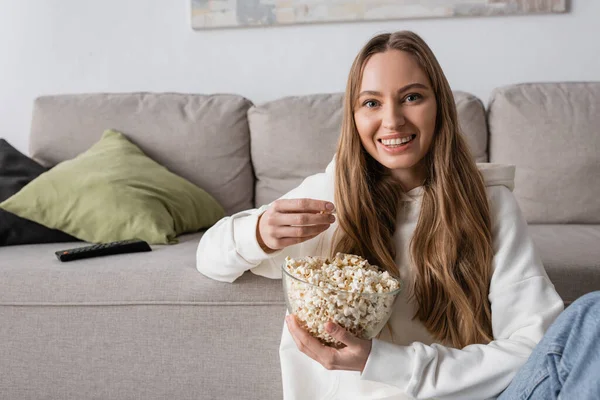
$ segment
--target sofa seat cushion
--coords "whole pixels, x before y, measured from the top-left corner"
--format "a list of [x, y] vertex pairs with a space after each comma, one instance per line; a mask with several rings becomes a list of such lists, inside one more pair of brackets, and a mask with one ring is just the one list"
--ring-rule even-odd
[[62, 263], [54, 255], [54, 251], [86, 245], [82, 242], [54, 244], [24, 245], [2, 248], [0, 262], [0, 305], [51, 305], [172, 304], [200, 304], [215, 305], [222, 304], [243, 305], [247, 304], [284, 305], [281, 280], [271, 280], [246, 273], [233, 284], [214, 281], [199, 273], [195, 267], [196, 251], [202, 232], [180, 236], [178, 245], [155, 245], [152, 252], [107, 256]]
[[[214, 281], [199, 273], [195, 267], [195, 253], [202, 233], [180, 236], [180, 244], [152, 246], [153, 252], [108, 256], [62, 263], [55, 258], [53, 251], [85, 245], [80, 243], [25, 245], [3, 248], [0, 263], [0, 305], [72, 304], [77, 305], [146, 304], [267, 305], [284, 305], [281, 280], [271, 280], [246, 273], [232, 284]], [[529, 230], [536, 245], [548, 274], [562, 298], [568, 304], [585, 293], [600, 289], [600, 225], [530, 225]]]
[[539, 252], [546, 270], [551, 280], [564, 301], [568, 304], [586, 293], [600, 289], [600, 225], [529, 225], [529, 231]]
[[152, 246], [153, 252], [110, 256], [62, 263], [53, 256], [56, 250], [84, 245], [80, 242], [49, 245], [17, 246], [0, 250], [0, 384], [2, 399], [50, 399], [78, 400], [82, 398], [159, 400], [164, 399], [193, 400], [200, 398], [280, 400], [282, 391], [278, 353], [279, 341], [284, 324], [285, 308], [280, 280], [270, 280], [247, 272], [233, 284], [216, 282], [200, 274], [195, 267], [195, 253], [201, 233], [181, 236], [179, 245]]

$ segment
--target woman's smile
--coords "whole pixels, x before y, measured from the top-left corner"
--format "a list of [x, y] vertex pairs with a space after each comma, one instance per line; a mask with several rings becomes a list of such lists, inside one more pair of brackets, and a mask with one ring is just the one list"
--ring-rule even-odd
[[399, 135], [387, 136], [383, 138], [377, 139], [378, 147], [391, 154], [398, 154], [409, 150], [414, 142], [414, 139], [418, 136], [415, 134], [409, 134], [407, 135]]

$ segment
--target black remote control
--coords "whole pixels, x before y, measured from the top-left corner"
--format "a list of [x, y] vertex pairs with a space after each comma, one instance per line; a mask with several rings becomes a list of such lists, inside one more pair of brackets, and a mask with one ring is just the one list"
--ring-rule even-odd
[[128, 253], [152, 251], [150, 247], [146, 241], [136, 239], [113, 242], [63, 250], [55, 252], [58, 259], [63, 262], [87, 258], [109, 255]]

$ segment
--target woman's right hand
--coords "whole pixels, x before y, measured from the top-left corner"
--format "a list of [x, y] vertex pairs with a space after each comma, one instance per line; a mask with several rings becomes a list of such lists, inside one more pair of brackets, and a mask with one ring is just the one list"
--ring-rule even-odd
[[275, 201], [270, 208], [259, 217], [256, 233], [258, 243], [265, 252], [271, 253], [289, 246], [312, 239], [327, 229], [336, 220], [332, 213], [335, 208], [333, 204], [327, 201], [302, 198], [304, 199], [280, 199]]

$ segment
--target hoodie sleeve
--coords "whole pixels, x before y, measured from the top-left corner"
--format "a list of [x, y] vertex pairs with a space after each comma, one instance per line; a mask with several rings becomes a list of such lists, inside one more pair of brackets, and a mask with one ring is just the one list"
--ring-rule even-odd
[[[259, 208], [241, 212], [222, 219], [213, 226], [202, 236], [196, 254], [197, 270], [206, 276], [219, 281], [232, 282], [248, 270], [258, 275], [274, 279], [281, 278], [280, 267], [286, 256], [297, 257], [314, 254], [322, 234], [308, 241], [290, 246], [282, 250], [268, 254], [261, 249], [256, 237], [256, 230], [259, 216], [269, 208], [270, 204]], [[301, 198], [308, 198], [332, 201], [333, 196], [332, 173], [332, 163], [325, 172], [310, 176], [303, 181], [301, 185], [281, 197], [286, 199]]]
[[[542, 338], [549, 326], [563, 310], [563, 303], [546, 273], [527, 230], [527, 224], [511, 191], [506, 186], [493, 186], [488, 189], [492, 219], [492, 230], [494, 251], [493, 270], [489, 294], [492, 316], [493, 341], [486, 345], [476, 344], [457, 349], [436, 344], [428, 345], [416, 342], [408, 346], [401, 346], [374, 339], [370, 355], [360, 379], [383, 382], [398, 387], [417, 399], [433, 398], [446, 399], [481, 399], [494, 397], [506, 388], [519, 368], [524, 364], [535, 346]], [[390, 368], [391, 364], [398, 368]]]

